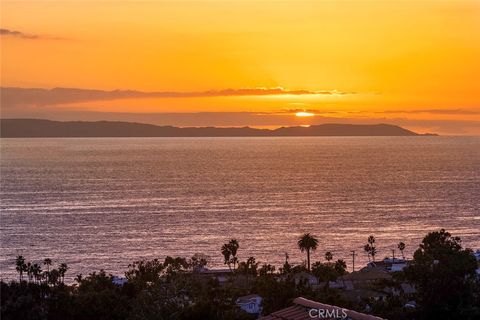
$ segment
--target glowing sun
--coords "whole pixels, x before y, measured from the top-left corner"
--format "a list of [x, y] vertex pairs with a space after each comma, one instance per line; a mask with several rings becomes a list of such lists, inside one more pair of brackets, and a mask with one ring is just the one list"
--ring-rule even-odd
[[303, 112], [296, 112], [295, 115], [297, 117], [311, 117], [315, 115], [314, 113], [309, 112], [305, 112], [301, 111]]

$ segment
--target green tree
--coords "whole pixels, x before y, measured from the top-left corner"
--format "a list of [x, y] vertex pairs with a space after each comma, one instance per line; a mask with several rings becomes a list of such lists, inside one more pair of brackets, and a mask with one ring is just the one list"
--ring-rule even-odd
[[309, 272], [310, 270], [310, 252], [316, 250], [318, 246], [318, 239], [313, 236], [309, 233], [306, 233], [300, 237], [297, 243], [298, 246], [301, 251], [302, 252], [306, 252], [307, 254], [307, 268]]
[[[157, 258], [152, 260], [142, 260], [134, 262], [128, 266], [128, 270], [125, 274], [125, 276], [129, 282], [135, 284], [138, 288], [142, 288], [157, 282], [160, 278], [165, 267]], [[81, 275], [79, 275], [80, 282], [82, 279]]]
[[190, 258], [189, 262], [189, 266], [192, 271], [196, 272], [200, 271], [205, 268], [208, 264], [210, 260], [210, 258], [206, 255], [198, 253], [196, 253]]
[[259, 263], [257, 262], [256, 261], [254, 257], [250, 257], [244, 262], [239, 263], [238, 268], [238, 272], [243, 274], [248, 275], [256, 276]]
[[91, 319], [116, 320], [127, 319], [131, 305], [125, 294], [123, 294], [123, 288], [112, 283], [113, 275], [107, 275], [103, 269], [99, 273], [94, 272], [85, 277], [80, 280], [78, 287], [75, 293], [75, 307], [74, 311], [75, 315], [72, 319], [84, 320]]
[[260, 269], [259, 271], [259, 275], [261, 276], [272, 275], [275, 273], [275, 266], [273, 266], [270, 264], [263, 264]]
[[471, 250], [462, 248], [460, 239], [441, 229], [442, 230], [429, 233], [424, 239], [414, 254], [413, 263], [404, 269], [406, 278], [416, 286], [418, 294], [418, 303], [422, 311], [423, 319], [474, 319], [473, 314], [480, 315], [480, 310], [474, 308], [474, 301], [475, 271], [477, 267], [477, 262]]
[[174, 274], [188, 270], [189, 266], [189, 264], [186, 259], [181, 257], [177, 257], [173, 258], [174, 257], [167, 256], [164, 261], [163, 265], [165, 269], [166, 274], [170, 275]]
[[345, 261], [342, 259], [340, 259], [335, 262], [334, 268], [339, 276], [342, 276], [346, 274], [346, 270], [347, 266]]
[[335, 265], [331, 263], [326, 262], [328, 263], [315, 262], [312, 266], [312, 274], [317, 278], [319, 282], [325, 282], [324, 290], [328, 291], [329, 287], [329, 282], [332, 281], [336, 280], [339, 275], [335, 269]]

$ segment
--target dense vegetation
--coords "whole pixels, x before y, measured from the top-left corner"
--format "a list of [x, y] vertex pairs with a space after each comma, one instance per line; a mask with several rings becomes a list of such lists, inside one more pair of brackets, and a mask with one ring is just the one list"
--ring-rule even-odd
[[[198, 254], [188, 259], [168, 257], [161, 261], [156, 259], [133, 262], [125, 273], [127, 282], [121, 285], [114, 283], [112, 276], [100, 271], [84, 276], [78, 275], [72, 285], [64, 284], [64, 277], [69, 268], [65, 263], [54, 268], [50, 259], [45, 259], [42, 265], [28, 262], [21, 256], [17, 257], [16, 266], [20, 281], [1, 282], [1, 319], [206, 319], [252, 319], [256, 317], [243, 312], [235, 303], [237, 297], [251, 293], [256, 293], [263, 297], [263, 309], [265, 314], [289, 306], [295, 297], [302, 296], [318, 301], [365, 312], [367, 306], [371, 313], [393, 319], [480, 319], [480, 297], [479, 282], [475, 272], [477, 262], [471, 250], [462, 248], [459, 239], [442, 230], [427, 235], [414, 255], [414, 260], [404, 271], [395, 273], [392, 280], [381, 285], [396, 286], [405, 281], [414, 284], [418, 290], [415, 298], [418, 305], [414, 310], [405, 310], [403, 297], [390, 296], [384, 301], [352, 301], [345, 298], [340, 291], [329, 287], [329, 282], [345, 274], [346, 264], [341, 260], [333, 261], [333, 255], [329, 252], [325, 253], [325, 261], [309, 263], [311, 252], [318, 248], [318, 240], [309, 233], [299, 238], [298, 248], [307, 254], [307, 262], [301, 265], [291, 265], [286, 257], [284, 265], [278, 270], [268, 264], [260, 265], [253, 256], [244, 261], [239, 261], [236, 255], [241, 246], [234, 238], [220, 248], [225, 263], [233, 271], [225, 283], [219, 283], [218, 279], [203, 276], [202, 270], [208, 265], [208, 257]], [[321, 287], [314, 288], [305, 281], [296, 281], [295, 274], [310, 273], [323, 283]], [[376, 252], [374, 237], [370, 237], [365, 249], [374, 260]], [[399, 243], [403, 256], [404, 244]]]

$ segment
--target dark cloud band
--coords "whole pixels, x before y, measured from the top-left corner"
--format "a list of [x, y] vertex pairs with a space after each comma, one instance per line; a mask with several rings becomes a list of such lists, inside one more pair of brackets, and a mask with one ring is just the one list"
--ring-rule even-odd
[[28, 34], [18, 31], [15, 30], [3, 29], [4, 28], [0, 29], [0, 35], [3, 36], [8, 36], [21, 38], [26, 39], [38, 39], [39, 37], [38, 35]]
[[195, 92], [146, 92], [130, 90], [116, 90], [112, 91], [94, 90], [70, 88], [57, 88], [51, 89], [31, 88], [1, 87], [2, 99], [2, 103], [5, 107], [26, 106], [31, 105], [42, 106], [94, 101], [104, 101], [131, 98], [182, 98], [205, 97], [238, 96], [257, 96], [280, 95], [338, 95], [353, 94], [355, 93], [340, 92], [335, 90], [331, 91], [290, 90], [279, 87], [275, 88], [248, 88], [234, 89], [214, 90]]

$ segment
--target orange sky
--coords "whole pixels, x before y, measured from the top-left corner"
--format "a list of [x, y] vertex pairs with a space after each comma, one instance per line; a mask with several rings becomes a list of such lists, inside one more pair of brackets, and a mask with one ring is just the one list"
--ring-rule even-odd
[[[285, 88], [289, 90], [325, 91], [345, 94], [294, 94], [206, 96], [169, 98], [157, 97], [82, 101], [42, 106], [6, 105], [2, 100], [2, 117], [42, 116], [48, 118], [72, 119], [81, 116], [108, 118], [110, 113], [181, 113], [214, 112], [211, 125], [222, 125], [222, 112], [237, 112], [278, 114], [300, 109], [311, 110], [320, 116], [300, 120], [306, 123], [322, 122], [326, 116], [349, 121], [388, 121], [419, 130], [453, 134], [480, 134], [480, 1], [258, 1], [223, 1], [31, 1], [1, 1], [1, 87], [43, 88], [64, 87], [81, 89], [192, 92], [248, 88]], [[242, 121], [238, 125], [264, 126], [261, 120]], [[287, 122], [297, 123], [298, 119], [291, 118]], [[287, 125], [283, 119], [277, 125]]]

